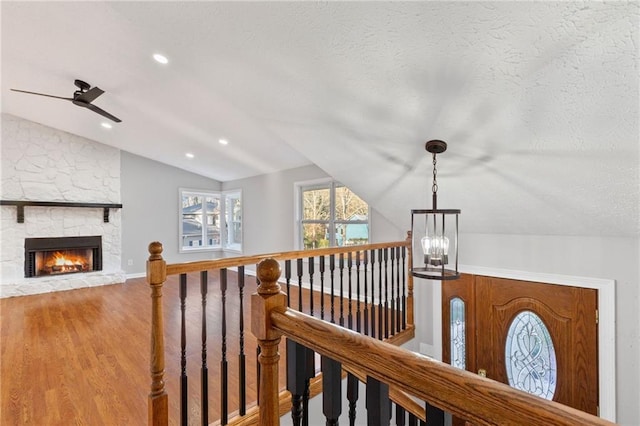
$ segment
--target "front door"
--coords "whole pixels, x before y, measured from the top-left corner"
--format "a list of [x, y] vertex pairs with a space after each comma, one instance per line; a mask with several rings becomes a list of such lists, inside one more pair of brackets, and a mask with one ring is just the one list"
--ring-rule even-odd
[[597, 290], [508, 279], [464, 274], [460, 280], [443, 282], [443, 357], [445, 361], [533, 394], [597, 415], [598, 402], [597, 315]]

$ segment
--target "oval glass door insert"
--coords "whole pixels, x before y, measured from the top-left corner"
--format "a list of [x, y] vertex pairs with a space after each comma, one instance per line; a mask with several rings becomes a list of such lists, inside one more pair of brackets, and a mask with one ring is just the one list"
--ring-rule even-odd
[[508, 381], [510, 386], [552, 401], [556, 389], [557, 369], [555, 349], [549, 332], [543, 321], [536, 313], [529, 311], [521, 311], [513, 320], [508, 331], [505, 347], [505, 364]]

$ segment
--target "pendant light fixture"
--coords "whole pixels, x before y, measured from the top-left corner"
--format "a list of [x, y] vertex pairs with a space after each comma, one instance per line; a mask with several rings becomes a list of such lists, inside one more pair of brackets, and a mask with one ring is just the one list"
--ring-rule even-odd
[[458, 221], [461, 210], [457, 209], [438, 209], [437, 200], [438, 185], [437, 180], [436, 155], [445, 152], [447, 148], [446, 142], [439, 140], [429, 140], [424, 147], [433, 156], [432, 209], [424, 209], [412, 210], [411, 227], [412, 238], [413, 264], [411, 271], [412, 275], [417, 277], [436, 280], [451, 280], [459, 278], [458, 265]]

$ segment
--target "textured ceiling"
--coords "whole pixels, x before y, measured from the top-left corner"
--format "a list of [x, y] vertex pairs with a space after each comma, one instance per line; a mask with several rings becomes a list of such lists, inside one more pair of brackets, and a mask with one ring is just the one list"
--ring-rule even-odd
[[[409, 209], [427, 207], [432, 162], [424, 150], [424, 141], [436, 138], [448, 141], [450, 149], [439, 157], [440, 208], [462, 208], [461, 227], [464, 232], [632, 236], [640, 235], [638, 2], [431, 2], [2, 2], [2, 109], [7, 112], [224, 181], [315, 163], [354, 190], [401, 229], [409, 228]], [[94, 103], [124, 120], [109, 131], [100, 128], [101, 117], [63, 101], [10, 92], [10, 87], [70, 97], [77, 77], [107, 91]], [[165, 54], [171, 62], [163, 67], [150, 58], [155, 51]], [[230, 140], [228, 147], [217, 144], [219, 137]], [[184, 157], [187, 150], [197, 156], [191, 160]]]

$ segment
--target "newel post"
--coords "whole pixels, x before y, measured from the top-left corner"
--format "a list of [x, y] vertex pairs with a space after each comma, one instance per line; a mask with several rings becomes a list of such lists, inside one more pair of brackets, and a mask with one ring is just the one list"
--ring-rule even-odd
[[251, 315], [251, 330], [257, 339], [261, 350], [258, 360], [260, 364], [259, 401], [259, 425], [279, 426], [279, 379], [278, 364], [280, 357], [278, 348], [282, 335], [271, 327], [270, 313], [275, 309], [286, 310], [286, 294], [280, 291], [280, 286], [277, 282], [281, 273], [280, 264], [275, 259], [265, 259], [258, 264], [257, 275], [260, 283], [256, 292], [251, 297], [252, 310]]
[[164, 333], [162, 299], [162, 288], [166, 278], [166, 264], [161, 255], [163, 248], [161, 242], [151, 242], [148, 248], [150, 254], [147, 264], [147, 281], [151, 289], [151, 334], [150, 357], [151, 391], [148, 398], [148, 426], [168, 426], [168, 397], [165, 389], [164, 376], [165, 362]]
[[406, 241], [408, 243], [407, 250], [407, 257], [408, 261], [407, 266], [408, 270], [407, 279], [407, 325], [414, 325], [414, 287], [413, 276], [411, 272], [413, 268], [412, 236], [412, 231], [408, 231]]

